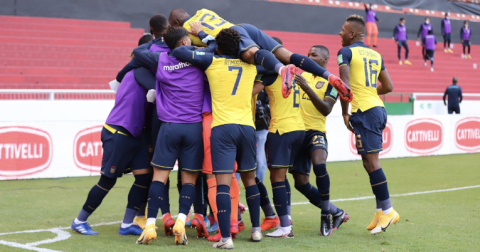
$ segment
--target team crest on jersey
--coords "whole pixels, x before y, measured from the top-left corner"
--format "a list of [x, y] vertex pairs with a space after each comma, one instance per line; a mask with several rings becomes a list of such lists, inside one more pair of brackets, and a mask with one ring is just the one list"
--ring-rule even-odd
[[317, 89], [321, 89], [325, 84], [325, 82], [319, 81], [318, 81], [315, 86]]
[[111, 166], [110, 172], [113, 173], [115, 173], [117, 167], [115, 166]]

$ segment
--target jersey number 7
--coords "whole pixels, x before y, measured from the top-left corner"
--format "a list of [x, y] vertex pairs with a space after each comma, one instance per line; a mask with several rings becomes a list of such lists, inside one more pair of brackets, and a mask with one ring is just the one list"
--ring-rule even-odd
[[[376, 70], [372, 69], [372, 64], [374, 64], [378, 66], [378, 61], [376, 60], [370, 59], [367, 65], [367, 58], [363, 58], [364, 64], [365, 75], [366, 81], [366, 87], [369, 87], [371, 83], [371, 87], [376, 88], [377, 86], [377, 81], [378, 73]], [[368, 64], [368, 69], [367, 67]]]
[[236, 95], [236, 92], [241, 79], [241, 76], [243, 71], [242, 67], [230, 66], [229, 65], [228, 70], [231, 71], [238, 70], [237, 78], [236, 79], [233, 90], [232, 91], [231, 96]]

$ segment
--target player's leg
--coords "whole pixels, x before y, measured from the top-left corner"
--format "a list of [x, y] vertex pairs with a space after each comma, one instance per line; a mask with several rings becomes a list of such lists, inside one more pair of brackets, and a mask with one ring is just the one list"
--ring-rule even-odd
[[208, 238], [207, 226], [205, 222], [205, 218], [204, 213], [206, 200], [204, 196], [209, 194], [204, 194], [204, 187], [208, 187], [204, 182], [204, 174], [199, 174], [195, 185], [196, 189], [195, 191], [194, 210], [195, 215], [191, 222], [190, 227], [197, 229], [197, 238]]
[[398, 41], [397, 48], [397, 54], [400, 66], [401, 65], [402, 65], [401, 57], [401, 53], [402, 41]]
[[454, 108], [449, 106], [448, 105], [447, 111], [448, 109], [448, 114], [453, 114], [454, 110]]
[[373, 47], [377, 47], [377, 43], [378, 31], [378, 27], [376, 23], [372, 23], [373, 25]]
[[291, 225], [292, 225], [291, 210], [291, 189], [289, 181], [287, 175], [285, 178], [285, 185], [287, 196], [287, 208], [288, 216], [290, 224]]
[[428, 50], [427, 55], [429, 56], [431, 65], [431, 70], [433, 73], [434, 69], [433, 71], [434, 67], [433, 69], [434, 65], [434, 50]]
[[466, 54], [465, 56], [466, 43], [465, 39], [463, 43], [462, 42], [463, 51], [462, 58], [465, 58]]
[[408, 43], [409, 42], [405, 41], [403, 42], [403, 46], [405, 50], [405, 64], [410, 65], [412, 64], [410, 63], [412, 62], [408, 61], [409, 50]]
[[367, 41], [366, 45], [371, 46], [371, 36], [373, 32], [373, 26], [371, 22], [367, 22], [366, 24], [367, 32]]
[[279, 225], [280, 221], [273, 208], [270, 202], [267, 190], [264, 184], [257, 178], [256, 179], [257, 186], [260, 194], [260, 204], [261, 208], [264, 213], [265, 217], [262, 222], [260, 228], [261, 226], [261, 231], [265, 231], [275, 227]]
[[239, 215], [238, 205], [239, 207], [239, 191], [240, 193], [239, 183], [235, 175], [235, 173], [232, 173], [232, 180], [230, 188], [231, 208], [231, 214], [230, 218], [231, 220], [231, 228], [230, 226], [232, 236], [235, 238], [239, 231], [238, 223], [239, 221], [238, 217]]
[[256, 150], [256, 157], [257, 165], [256, 176], [263, 184], [267, 165], [267, 163], [265, 151], [265, 145], [268, 132], [267, 128], [264, 130], [257, 130], [256, 133], [256, 143], [257, 141]]
[[471, 48], [470, 41], [467, 41], [468, 51], [468, 58], [471, 58], [470, 53]]

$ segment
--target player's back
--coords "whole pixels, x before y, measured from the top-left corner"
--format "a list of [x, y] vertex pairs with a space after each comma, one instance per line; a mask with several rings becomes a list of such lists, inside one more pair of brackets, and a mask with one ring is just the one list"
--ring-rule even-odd
[[[203, 27], [203, 31], [209, 35], [215, 37], [222, 29], [231, 27], [235, 25], [227, 21], [222, 18], [214, 12], [210, 10], [206, 9], [202, 9], [197, 11], [195, 15], [192, 16], [188, 19], [184, 21], [183, 27], [188, 30], [192, 30], [189, 24], [191, 22], [201, 22]], [[207, 46], [198, 38], [200, 37], [189, 34], [192, 44], [199, 46]]]
[[363, 42], [356, 42], [349, 46], [342, 48], [340, 51], [337, 59], [340, 66], [345, 65], [350, 65], [350, 86], [353, 94], [352, 107], [352, 113], [356, 112], [359, 108], [363, 112], [371, 108], [379, 106], [384, 108], [384, 104], [378, 95], [377, 90], [378, 76], [381, 71], [385, 69], [383, 59], [379, 53], [365, 45]]
[[212, 109], [213, 119], [212, 128], [224, 124], [237, 124], [250, 126], [254, 127], [252, 112], [252, 98], [253, 84], [257, 73], [256, 66], [246, 63], [240, 59], [226, 56], [214, 56], [211, 65], [207, 68], [205, 72], [208, 78], [210, 87], [212, 102]]

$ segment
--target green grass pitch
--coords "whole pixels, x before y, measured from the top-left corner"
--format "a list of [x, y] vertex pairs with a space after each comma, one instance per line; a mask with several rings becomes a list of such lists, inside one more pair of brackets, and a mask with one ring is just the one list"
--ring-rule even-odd
[[[293, 228], [295, 235], [295, 239], [274, 239], [265, 237], [260, 243], [249, 242], [249, 232], [250, 226], [248, 212], [243, 215], [247, 228], [234, 241], [236, 251], [420, 251], [480, 251], [480, 154], [456, 155], [393, 159], [380, 160], [387, 176], [393, 205], [401, 216], [400, 223], [389, 227], [387, 232], [374, 236], [365, 229], [373, 216], [375, 205], [374, 199], [358, 199], [359, 197], [372, 196], [368, 176], [364, 170], [360, 161], [350, 162], [334, 162], [326, 164], [331, 180], [331, 198], [337, 206], [347, 211], [350, 215], [350, 220], [333, 233], [331, 237], [326, 238], [319, 235], [320, 214], [318, 209], [309, 204], [292, 205]], [[79, 212], [91, 187], [97, 182], [98, 177], [0, 181], [0, 251], [28, 251], [27, 249], [5, 245], [9, 242], [25, 244], [55, 238], [56, 234], [49, 232], [4, 234], [19, 231], [68, 227]], [[119, 223], [93, 227], [101, 234], [97, 236], [83, 236], [72, 232], [68, 229], [62, 229], [71, 234], [70, 238], [57, 242], [41, 244], [36, 247], [38, 251], [198, 251], [213, 250], [212, 244], [204, 239], [197, 239], [193, 229], [187, 229], [189, 243], [187, 247], [174, 245], [174, 237], [164, 237], [162, 227], [160, 227], [157, 241], [149, 246], [135, 244], [136, 236], [118, 236]], [[98, 224], [121, 221], [124, 213], [128, 191], [133, 180], [133, 176], [125, 176], [117, 181], [115, 188], [111, 191], [97, 210], [89, 219], [89, 224]], [[178, 194], [176, 189], [171, 187], [171, 213], [176, 215], [178, 208]], [[293, 178], [290, 177], [292, 188], [292, 202], [299, 203], [308, 201], [293, 186]], [[469, 186], [478, 186], [459, 190], [436, 191]], [[245, 204], [244, 192], [242, 187], [240, 199]], [[408, 193], [434, 191], [429, 193], [404, 195]], [[271, 189], [266, 182], [271, 197]], [[314, 177], [310, 181], [314, 185]], [[156, 223], [162, 225], [161, 220]]]

